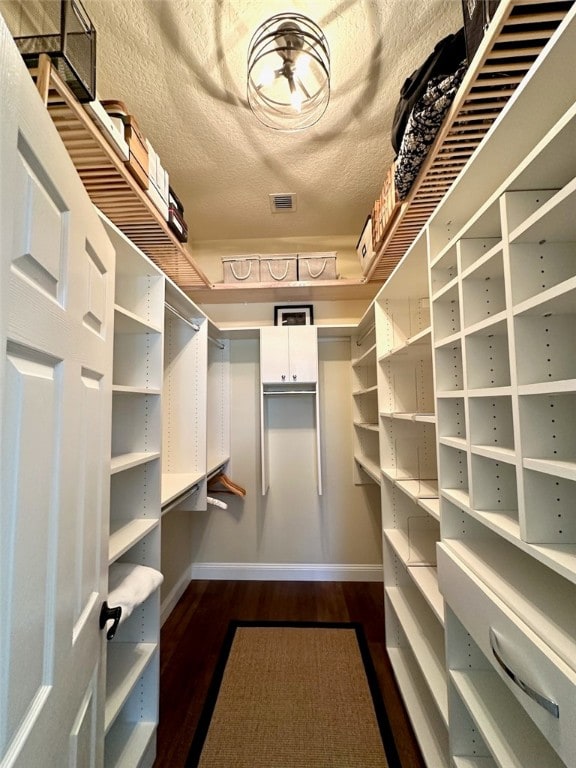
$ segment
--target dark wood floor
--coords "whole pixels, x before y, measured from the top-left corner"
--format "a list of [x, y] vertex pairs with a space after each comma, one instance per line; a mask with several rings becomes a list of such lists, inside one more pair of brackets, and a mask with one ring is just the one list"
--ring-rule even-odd
[[377, 583], [213, 581], [196, 581], [191, 584], [162, 628], [161, 644], [160, 721], [158, 732], [157, 758], [153, 768], [183, 768], [192, 738], [219, 653], [229, 620], [355, 621], [363, 624], [403, 768], [425, 768], [391, 671], [385, 647], [382, 585]]

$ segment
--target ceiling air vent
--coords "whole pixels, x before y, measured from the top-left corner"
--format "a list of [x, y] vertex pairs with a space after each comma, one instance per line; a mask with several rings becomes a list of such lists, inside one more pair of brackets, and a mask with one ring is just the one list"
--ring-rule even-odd
[[270, 194], [269, 197], [271, 209], [272, 213], [286, 213], [296, 211], [296, 195], [292, 193], [282, 193], [280, 194]]

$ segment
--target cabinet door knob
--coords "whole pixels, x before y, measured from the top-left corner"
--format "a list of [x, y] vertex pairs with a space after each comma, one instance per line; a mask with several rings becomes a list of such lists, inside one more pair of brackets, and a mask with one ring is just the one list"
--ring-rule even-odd
[[104, 629], [108, 621], [113, 621], [112, 626], [107, 631], [106, 637], [109, 641], [114, 637], [117, 628], [120, 621], [122, 610], [121, 606], [110, 608], [106, 601], [101, 605], [101, 610], [99, 618], [99, 623], [100, 629]]
[[284, 375], [281, 375], [282, 382], [283, 381], [285, 381], [286, 377], [287, 376], [283, 374]]
[[293, 374], [293, 380], [296, 381], [297, 377], [297, 375], [295, 374]]

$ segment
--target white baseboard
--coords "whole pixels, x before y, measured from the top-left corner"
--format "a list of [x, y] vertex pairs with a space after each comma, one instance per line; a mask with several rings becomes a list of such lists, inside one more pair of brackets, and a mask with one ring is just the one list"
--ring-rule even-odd
[[160, 610], [160, 625], [162, 626], [174, 608], [190, 582], [191, 578], [190, 571], [187, 571], [172, 589], [167, 597], [162, 602]]
[[375, 582], [382, 581], [382, 564], [282, 564], [240, 563], [194, 563], [191, 568], [191, 579], [196, 580], [237, 580], [286, 581], [370, 581]]

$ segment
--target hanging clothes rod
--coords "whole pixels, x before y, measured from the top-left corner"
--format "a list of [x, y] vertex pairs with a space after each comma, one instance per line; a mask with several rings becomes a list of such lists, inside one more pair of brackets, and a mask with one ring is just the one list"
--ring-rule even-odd
[[218, 340], [210, 336], [208, 336], [208, 340], [219, 348], [219, 349], [223, 350], [225, 349], [225, 345], [223, 344]]
[[165, 308], [176, 316], [189, 326], [196, 332], [200, 331], [200, 327], [198, 324], [194, 323], [185, 317], [177, 310], [169, 304], [165, 302]]
[[366, 338], [375, 330], [375, 326], [373, 323], [361, 336], [357, 338], [356, 342], [357, 346], [361, 346]]

